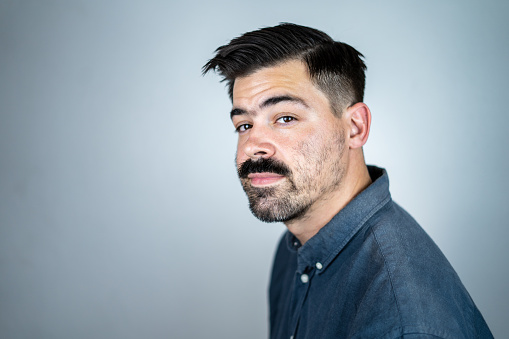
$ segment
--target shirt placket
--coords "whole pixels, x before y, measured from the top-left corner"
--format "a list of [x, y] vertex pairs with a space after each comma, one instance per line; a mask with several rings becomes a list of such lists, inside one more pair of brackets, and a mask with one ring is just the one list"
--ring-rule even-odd
[[296, 339], [297, 331], [299, 326], [301, 315], [302, 309], [307, 297], [310, 287], [311, 280], [314, 275], [315, 270], [311, 268], [306, 267], [303, 273], [297, 271], [295, 276], [294, 283], [293, 303], [293, 308], [291, 324], [291, 334], [290, 339]]

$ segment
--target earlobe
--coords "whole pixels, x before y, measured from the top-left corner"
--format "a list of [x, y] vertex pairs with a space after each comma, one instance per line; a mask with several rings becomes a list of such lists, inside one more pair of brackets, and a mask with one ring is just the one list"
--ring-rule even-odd
[[369, 134], [370, 127], [371, 121], [371, 114], [369, 109], [366, 104], [362, 103], [357, 103], [351, 106], [347, 110], [347, 112], [350, 125], [350, 133], [349, 146], [353, 149], [362, 147], [367, 141]]

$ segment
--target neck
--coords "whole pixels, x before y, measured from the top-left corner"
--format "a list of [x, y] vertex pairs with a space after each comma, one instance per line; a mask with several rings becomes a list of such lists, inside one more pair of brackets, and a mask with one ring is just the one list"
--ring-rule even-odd
[[315, 202], [303, 216], [298, 219], [291, 220], [285, 223], [290, 232], [299, 239], [302, 245], [317, 233], [324, 226], [357, 195], [371, 184], [371, 180], [362, 155], [362, 161], [353, 161], [349, 163], [344, 177], [337, 189]]

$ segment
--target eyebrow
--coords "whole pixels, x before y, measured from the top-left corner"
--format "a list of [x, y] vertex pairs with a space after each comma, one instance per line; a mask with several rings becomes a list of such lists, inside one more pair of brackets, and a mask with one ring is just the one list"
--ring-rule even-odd
[[[305, 102], [305, 101], [297, 97], [295, 97], [287, 95], [280, 95], [282, 96], [277, 96], [271, 97], [262, 102], [259, 107], [262, 108], [266, 108], [266, 107], [275, 105], [281, 102], [291, 102], [296, 103], [302, 105], [307, 108], [309, 107]], [[233, 116], [246, 114], [248, 113], [246, 110], [238, 108], [234, 108], [230, 113], [230, 117], [233, 118]]]
[[230, 117], [232, 120], [233, 116], [246, 114], [247, 112], [248, 111], [238, 108], [234, 108], [230, 113]]

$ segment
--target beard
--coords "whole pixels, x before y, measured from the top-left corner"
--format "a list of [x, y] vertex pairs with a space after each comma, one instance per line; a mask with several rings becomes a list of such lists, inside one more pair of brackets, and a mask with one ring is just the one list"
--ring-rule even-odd
[[[249, 159], [240, 166], [238, 171], [244, 191], [246, 192], [249, 202], [249, 207], [252, 213], [260, 220], [266, 222], [284, 222], [298, 217], [306, 212], [308, 206], [300, 204], [293, 199], [298, 190], [292, 178], [291, 172], [285, 164], [270, 158], [261, 158], [255, 161]], [[285, 176], [284, 181], [276, 186], [262, 187], [253, 187], [250, 182], [247, 176], [250, 173], [262, 173], [269, 172], [279, 174]]]
[[[248, 159], [237, 167], [238, 174], [249, 201], [249, 207], [252, 213], [260, 220], [266, 222], [286, 222], [303, 218], [315, 202], [320, 198], [338, 188], [344, 175], [345, 167], [342, 162], [345, 141], [342, 133], [338, 133], [332, 142], [325, 140], [325, 145], [318, 153], [316, 142], [310, 141], [301, 143], [293, 149], [298, 156], [293, 170], [283, 162], [270, 158], [260, 158], [256, 160]], [[251, 185], [248, 173], [262, 173], [267, 172], [283, 175], [284, 179], [274, 185], [266, 187], [255, 187]]]

